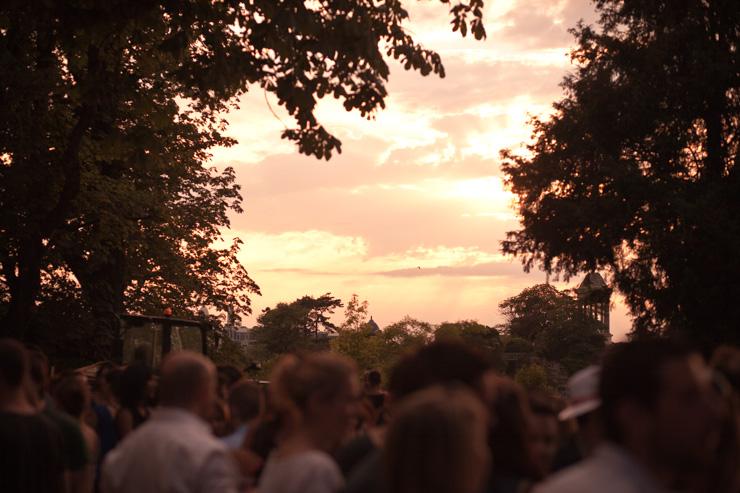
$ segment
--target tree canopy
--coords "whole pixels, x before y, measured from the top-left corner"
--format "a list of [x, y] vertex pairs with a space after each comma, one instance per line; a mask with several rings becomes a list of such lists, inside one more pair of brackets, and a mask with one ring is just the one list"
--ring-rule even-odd
[[345, 318], [344, 321], [339, 328], [340, 332], [349, 331], [359, 331], [367, 328], [368, 318], [368, 303], [366, 300], [360, 301], [358, 294], [353, 294], [347, 303], [344, 314]]
[[435, 340], [440, 340], [451, 339], [461, 341], [474, 347], [487, 356], [494, 365], [499, 369], [503, 369], [502, 354], [502, 344], [500, 335], [496, 328], [487, 326], [474, 320], [461, 320], [456, 322], [444, 322], [437, 326], [434, 335]]
[[566, 276], [597, 269], [606, 269], [631, 308], [637, 332], [683, 332], [700, 341], [739, 341], [736, 319], [740, 318], [740, 259], [736, 253], [740, 248], [740, 66], [739, 61], [740, 12], [735, 1], [690, 2], [597, 0], [595, 4], [600, 15], [597, 27], [580, 24], [573, 30], [578, 45], [571, 55], [577, 68], [561, 82], [565, 96], [555, 104], [552, 118], [533, 120], [533, 142], [522, 155], [504, 151], [503, 170], [511, 190], [517, 195], [521, 229], [509, 233], [502, 250], [520, 257], [527, 269], [537, 265]]
[[329, 318], [335, 310], [343, 305], [340, 299], [334, 297], [329, 292], [319, 297], [304, 296], [290, 303], [280, 303], [273, 308], [266, 308], [257, 319], [258, 324], [255, 328], [257, 343], [263, 353], [262, 359], [269, 359], [283, 354], [302, 350], [323, 349], [328, 348], [327, 336], [336, 331], [336, 327]]
[[[360, 326], [357, 330], [349, 329], [340, 330], [338, 335], [330, 341], [330, 346], [332, 350], [345, 355], [355, 360], [362, 370], [378, 369], [387, 374], [390, 369], [404, 353], [421, 346], [431, 341], [434, 331], [434, 326], [429, 323], [407, 316], [385, 327], [381, 331], [376, 331], [367, 324]], [[353, 319], [348, 317], [343, 326], [347, 327], [347, 321]]]
[[608, 338], [604, 325], [586, 314], [575, 299], [565, 292], [559, 290], [548, 284], [540, 284], [526, 289], [517, 295], [504, 300], [499, 306], [502, 313], [507, 319], [501, 328], [508, 338], [505, 351], [515, 353], [532, 353], [540, 358], [560, 364], [568, 373], [572, 373], [594, 362], [599, 358]]
[[[274, 95], [296, 123], [281, 136], [296, 143], [301, 153], [327, 159], [342, 146], [314, 115], [318, 99], [331, 96], [342, 101], [345, 109], [369, 117], [384, 106], [389, 69], [386, 56], [400, 61], [405, 69], [445, 76], [440, 56], [418, 44], [404, 25], [409, 15], [399, 1], [367, 2], [356, 0], [313, 2], [302, 0], [206, 0], [151, 2], [62, 0], [53, 2], [4, 1], [0, 7], [0, 161], [0, 296], [3, 303], [2, 328], [21, 336], [34, 318], [42, 287], [48, 276], [74, 276], [101, 328], [111, 325], [111, 315], [125, 306], [141, 308], [176, 302], [190, 310], [195, 303], [235, 307], [243, 313], [249, 313], [249, 296], [258, 290], [237, 258], [239, 241], [219, 248], [221, 230], [229, 226], [228, 212], [241, 210], [241, 197], [232, 169], [218, 170], [206, 167], [210, 149], [235, 143], [223, 134], [227, 123], [221, 117], [246, 90], [258, 89]], [[454, 30], [483, 39], [482, 0], [448, 2]]]

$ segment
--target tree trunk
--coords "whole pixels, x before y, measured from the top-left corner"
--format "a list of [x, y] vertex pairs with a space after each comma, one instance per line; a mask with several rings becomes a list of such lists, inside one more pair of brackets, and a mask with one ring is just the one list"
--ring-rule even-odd
[[86, 351], [90, 351], [90, 356], [100, 359], [108, 359], [115, 358], [114, 350], [119, 336], [119, 324], [117, 315], [123, 311], [124, 299], [124, 293], [127, 283], [125, 254], [121, 251], [106, 252], [105, 258], [93, 258], [89, 260], [77, 258], [67, 258], [67, 261], [80, 283], [84, 294], [89, 304], [94, 324], [94, 331]]
[[[10, 301], [8, 310], [0, 323], [0, 335], [13, 335], [22, 339], [30, 323], [41, 286], [41, 272], [46, 247], [43, 241], [50, 238], [63, 224], [72, 211], [81, 186], [81, 168], [79, 156], [83, 140], [92, 124], [96, 99], [92, 97], [93, 91], [98, 91], [95, 81], [99, 79], [103, 68], [100, 62], [99, 48], [91, 45], [88, 50], [88, 66], [86, 83], [93, 88], [79, 108], [79, 116], [75, 124], [70, 130], [64, 150], [59, 161], [50, 155], [44, 165], [50, 164], [61, 168], [63, 172], [63, 179], [58, 195], [52, 199], [53, 194], [40, 192], [35, 201], [49, 201], [50, 207], [42, 217], [34, 217], [30, 223], [35, 225], [29, 230], [21, 229], [13, 232], [19, 243], [17, 258], [3, 258], [3, 267], [10, 290]], [[48, 32], [43, 32], [39, 40], [39, 69], [51, 64], [54, 42]], [[44, 94], [36, 106], [43, 109], [47, 104], [48, 95]], [[54, 189], [54, 184], [47, 182], [49, 188]], [[23, 211], [33, 216], [33, 211]], [[30, 203], [34, 203], [33, 196]]]
[[10, 302], [6, 313], [0, 322], [0, 336], [10, 336], [23, 339], [33, 316], [35, 305], [40, 289], [40, 280], [44, 247], [41, 239], [37, 234], [22, 242], [16, 259], [8, 260], [3, 266], [10, 291]]

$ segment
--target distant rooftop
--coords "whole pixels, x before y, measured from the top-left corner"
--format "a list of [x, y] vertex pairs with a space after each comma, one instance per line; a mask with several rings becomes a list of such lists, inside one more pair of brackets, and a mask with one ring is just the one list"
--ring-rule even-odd
[[606, 283], [602, 276], [596, 272], [590, 272], [585, 276], [580, 284], [575, 290], [578, 300], [589, 303], [598, 302], [607, 302], [611, 296], [612, 290]]
[[380, 329], [377, 323], [373, 320], [372, 315], [370, 319], [367, 323], [367, 324], [370, 329], [372, 333], [377, 333], [381, 330]]
[[600, 274], [596, 272], [589, 272], [584, 278], [580, 285], [578, 286], [577, 290], [579, 293], [584, 292], [584, 293], [608, 289], [606, 282]]

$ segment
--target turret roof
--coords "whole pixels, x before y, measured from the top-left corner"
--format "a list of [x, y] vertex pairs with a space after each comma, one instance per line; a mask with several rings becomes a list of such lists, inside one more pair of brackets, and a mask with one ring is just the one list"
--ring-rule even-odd
[[577, 289], [579, 296], [587, 295], [595, 291], [601, 291], [609, 289], [604, 279], [599, 273], [595, 272], [591, 272], [586, 275], [581, 283]]

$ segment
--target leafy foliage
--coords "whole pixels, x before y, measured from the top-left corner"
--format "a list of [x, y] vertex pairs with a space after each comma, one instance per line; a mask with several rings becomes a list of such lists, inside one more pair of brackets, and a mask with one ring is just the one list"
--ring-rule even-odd
[[389, 325], [379, 332], [374, 332], [367, 324], [358, 330], [342, 330], [331, 342], [331, 349], [354, 359], [362, 370], [377, 369], [386, 374], [402, 355], [431, 341], [434, 329], [431, 324], [407, 316], [402, 319]]
[[217, 365], [230, 365], [240, 369], [246, 368], [250, 362], [245, 352], [238, 343], [231, 340], [227, 337], [219, 337], [218, 344], [215, 343], [215, 340], [210, 341], [210, 347], [214, 348], [208, 356]]
[[528, 340], [519, 337], [507, 336], [503, 339], [505, 340], [504, 350], [508, 353], [531, 353], [534, 351], [534, 347], [532, 343]]
[[[242, 313], [250, 312], [249, 295], [259, 291], [237, 258], [239, 242], [220, 248], [220, 231], [229, 225], [227, 213], [240, 211], [241, 196], [232, 169], [218, 170], [205, 167], [211, 148], [235, 143], [223, 135], [226, 123], [219, 116], [251, 87], [273, 94], [296, 122], [282, 136], [295, 142], [301, 153], [327, 159], [342, 145], [315, 117], [317, 100], [330, 95], [343, 101], [345, 109], [369, 118], [384, 105], [389, 69], [384, 56], [399, 60], [405, 68], [445, 76], [439, 55], [420, 46], [403, 25], [409, 15], [399, 1], [377, 2], [346, 0], [323, 2], [288, 0], [153, 2], [60, 0], [53, 2], [4, 2], [0, 8], [0, 112], [4, 115], [0, 125], [0, 285], [5, 306], [2, 329], [22, 336], [33, 318], [44, 277], [60, 269], [74, 272], [102, 336], [101, 347], [111, 342], [114, 313], [125, 307], [150, 311], [167, 303], [188, 312], [197, 305], [232, 306]], [[482, 0], [448, 3], [455, 30], [483, 39]]]
[[336, 326], [328, 319], [335, 309], [342, 306], [341, 300], [333, 297], [328, 293], [317, 298], [306, 296], [298, 299], [291, 303], [279, 303], [276, 307], [265, 309], [259, 317], [255, 335], [260, 348], [258, 358], [266, 360], [282, 354], [304, 350], [328, 349], [327, 335], [336, 331]]
[[358, 331], [364, 329], [368, 321], [368, 302], [365, 300], [361, 302], [357, 294], [353, 294], [347, 304], [345, 311], [345, 320], [339, 328], [340, 332], [349, 331]]
[[548, 284], [541, 284], [525, 289], [517, 295], [509, 298], [500, 303], [499, 308], [506, 319], [505, 331], [511, 336], [518, 337], [531, 342], [535, 340], [540, 334], [570, 315], [569, 311], [573, 308], [571, 304], [571, 298], [565, 293], [560, 291]]
[[367, 370], [380, 367], [383, 359], [383, 339], [368, 323], [368, 301], [360, 301], [358, 294], [353, 294], [346, 306], [343, 323], [338, 327], [337, 334], [330, 342], [331, 350], [354, 359], [360, 369]]
[[428, 342], [432, 339], [434, 332], [434, 328], [430, 323], [406, 316], [400, 320], [387, 326], [382, 330], [385, 338], [389, 343], [401, 346], [408, 344], [411, 341], [416, 341], [420, 343], [424, 343]]
[[554, 104], [554, 115], [549, 120], [533, 119], [534, 142], [522, 156], [505, 151], [503, 169], [509, 186], [517, 196], [522, 229], [509, 233], [503, 251], [520, 256], [527, 270], [536, 264], [568, 276], [585, 270], [608, 269], [634, 315], [636, 333], [676, 331], [705, 342], [740, 341], [735, 321], [740, 317], [740, 261], [736, 253], [740, 248], [740, 65], [738, 45], [740, 10], [734, 1], [692, 2], [598, 0], [596, 5], [601, 17], [596, 27], [579, 24], [573, 31], [579, 46], [571, 53], [577, 70], [563, 80], [564, 98]]
[[[274, 308], [266, 310], [259, 317], [256, 330], [257, 345], [250, 349], [250, 357], [267, 367], [279, 356], [285, 353], [329, 349], [354, 359], [361, 370], [378, 369], [386, 375], [402, 355], [434, 340], [454, 338], [475, 346], [490, 356], [492, 362], [502, 368], [500, 337], [497, 330], [472, 320], [444, 323], [438, 326], [407, 316], [379, 330], [368, 323], [368, 303], [354, 294], [346, 304], [344, 321], [337, 327], [328, 320], [334, 309], [342, 306], [341, 301], [327, 294], [318, 298], [306, 296], [291, 303], [280, 303]], [[316, 334], [311, 322], [320, 318], [325, 323]]]
[[335, 309], [342, 306], [342, 302], [328, 293], [318, 298], [305, 296], [291, 303], [280, 303], [274, 308], [265, 310], [260, 316], [255, 331], [257, 343], [250, 351], [250, 357], [267, 367], [279, 356], [286, 353], [330, 349], [354, 359], [362, 370], [378, 369], [386, 373], [404, 353], [429, 342], [433, 336], [435, 328], [430, 324], [407, 316], [377, 332], [367, 322], [367, 301], [361, 301], [356, 294], [347, 303], [344, 322], [337, 327], [329, 319]]
[[370, 328], [366, 327], [357, 330], [341, 330], [338, 335], [330, 341], [330, 347], [332, 351], [342, 354], [353, 359], [361, 370], [366, 370], [382, 368], [385, 366], [384, 361], [388, 355], [385, 349], [384, 338], [379, 334], [372, 332]]
[[417, 348], [431, 341], [433, 337], [434, 327], [429, 323], [407, 316], [400, 320], [383, 328], [381, 335], [382, 340], [383, 356], [384, 366], [389, 367], [393, 364], [405, 353], [412, 349]]
[[503, 369], [502, 352], [502, 342], [499, 333], [495, 328], [484, 325], [474, 320], [462, 320], [457, 322], [444, 322], [436, 328], [434, 336], [435, 340], [453, 339], [461, 341], [474, 347], [485, 354], [497, 368]]
[[575, 300], [567, 294], [546, 283], [525, 289], [519, 294], [503, 301], [499, 306], [506, 319], [503, 329], [509, 338], [505, 347], [506, 353], [531, 353], [547, 360], [559, 363], [568, 373], [572, 373], [590, 364], [599, 357], [607, 340], [606, 328], [599, 322], [587, 316]]
[[531, 364], [526, 366], [517, 371], [514, 377], [515, 381], [524, 387], [527, 391], [540, 391], [549, 389], [547, 372], [541, 365], [534, 363]]

